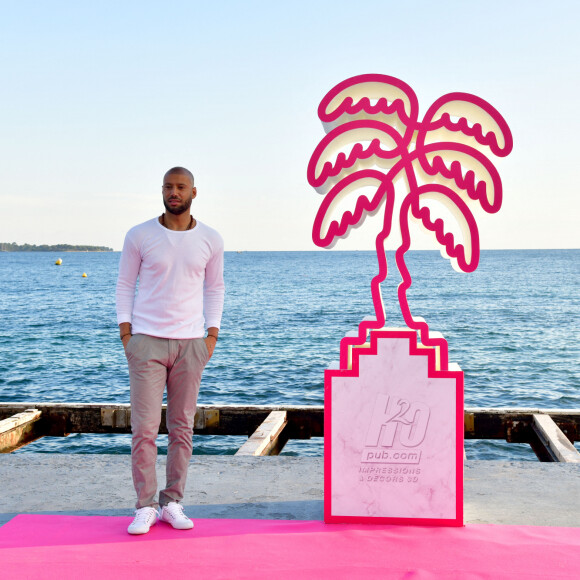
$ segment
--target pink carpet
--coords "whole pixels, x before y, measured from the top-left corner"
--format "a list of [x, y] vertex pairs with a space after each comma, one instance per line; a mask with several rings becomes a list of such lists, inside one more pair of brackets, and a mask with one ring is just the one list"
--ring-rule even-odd
[[441, 528], [402, 526], [370, 526], [351, 524], [326, 524], [316, 521], [198, 519], [193, 531], [177, 531], [160, 522], [145, 536], [130, 536], [125, 532], [131, 517], [110, 517], [19, 515], [0, 528], [0, 577], [4, 580], [16, 578], [68, 579], [147, 578], [289, 578], [296, 579], [387, 578], [424, 579], [439, 578], [476, 579], [523, 578], [580, 578], [580, 528], [474, 525], [461, 528]]

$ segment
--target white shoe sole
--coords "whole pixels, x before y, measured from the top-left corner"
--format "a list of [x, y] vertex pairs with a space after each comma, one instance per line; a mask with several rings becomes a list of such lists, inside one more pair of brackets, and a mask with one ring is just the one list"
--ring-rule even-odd
[[150, 528], [146, 530], [127, 530], [130, 535], [143, 535], [149, 532], [150, 530]]
[[190, 520], [186, 523], [182, 524], [183, 528], [178, 524], [174, 524], [172, 521], [164, 519], [161, 515], [158, 521], [162, 521], [173, 527], [174, 529], [183, 530], [188, 530], [193, 528], [194, 526], [194, 522]]
[[162, 521], [173, 527], [173, 529], [182, 530], [188, 530], [193, 528], [194, 526], [193, 522], [190, 523], [192, 524], [185, 524], [182, 528], [178, 525], [174, 525], [172, 522], [164, 520], [159, 520]]
[[131, 530], [131, 525], [128, 527], [127, 532], [132, 535], [142, 535], [148, 533], [153, 526], [159, 521], [159, 517], [147, 528], [139, 528]]

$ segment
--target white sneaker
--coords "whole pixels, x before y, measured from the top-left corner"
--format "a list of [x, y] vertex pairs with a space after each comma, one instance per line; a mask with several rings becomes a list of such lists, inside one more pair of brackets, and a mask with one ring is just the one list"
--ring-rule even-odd
[[128, 533], [133, 535], [142, 534], [149, 532], [151, 526], [157, 522], [159, 515], [155, 508], [148, 506], [136, 510], [134, 519], [127, 529]]
[[160, 519], [161, 520], [168, 523], [175, 529], [186, 530], [193, 528], [194, 522], [185, 515], [183, 508], [178, 502], [170, 502], [161, 508]]

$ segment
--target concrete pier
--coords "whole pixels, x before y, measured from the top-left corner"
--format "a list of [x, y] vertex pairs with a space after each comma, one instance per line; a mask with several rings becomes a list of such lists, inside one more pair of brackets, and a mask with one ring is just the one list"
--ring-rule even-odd
[[[277, 456], [267, 457], [196, 456], [191, 461], [184, 505], [190, 518], [296, 519], [323, 520], [323, 458]], [[90, 515], [132, 516], [134, 501], [129, 455], [98, 455], [20, 454], [0, 455], [0, 526], [19, 513], [48, 513]], [[580, 527], [580, 464], [490, 461], [468, 461], [465, 466], [465, 523], [472, 523], [565, 526]], [[158, 480], [164, 482], [165, 456], [158, 457]]]

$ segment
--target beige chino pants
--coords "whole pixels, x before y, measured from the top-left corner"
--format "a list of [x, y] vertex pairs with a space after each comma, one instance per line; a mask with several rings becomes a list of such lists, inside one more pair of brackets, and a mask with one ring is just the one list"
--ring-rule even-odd
[[[209, 360], [209, 354], [204, 338], [184, 339], [164, 339], [136, 333], [130, 339], [126, 348], [130, 381], [132, 444], [132, 475], [137, 497], [136, 508], [164, 506], [171, 501], [182, 501], [188, 468], [192, 453], [192, 442], [194, 419], [203, 369]], [[160, 426], [163, 394], [167, 385], [167, 410], [166, 421], [169, 435], [166, 471], [166, 487], [159, 493], [159, 502], [156, 501], [157, 486], [156, 469], [157, 448], [156, 440]]]

